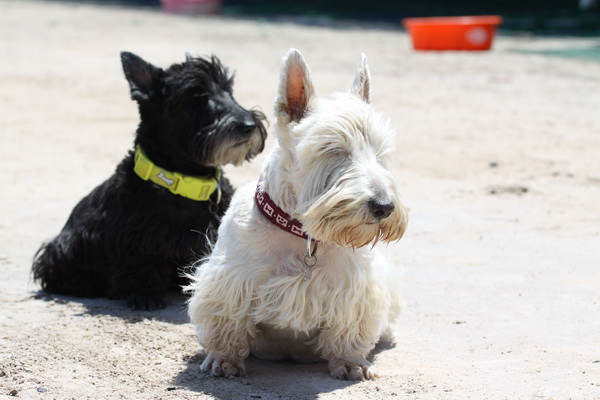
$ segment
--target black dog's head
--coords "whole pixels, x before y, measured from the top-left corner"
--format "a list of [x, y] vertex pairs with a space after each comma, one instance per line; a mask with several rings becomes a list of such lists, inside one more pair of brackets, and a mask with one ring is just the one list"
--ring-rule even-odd
[[217, 57], [213, 56], [209, 59], [187, 56], [184, 63], [173, 65], [165, 70], [154, 66], [132, 53], [122, 52], [121, 57], [123, 68], [130, 87], [131, 97], [138, 102], [141, 120], [137, 133], [136, 141], [155, 163], [165, 168], [191, 174], [200, 173], [202, 167], [214, 167], [229, 163], [237, 165], [252, 158], [263, 150], [267, 133], [263, 123], [266, 118], [260, 111], [243, 109], [234, 99], [232, 94], [233, 78]]

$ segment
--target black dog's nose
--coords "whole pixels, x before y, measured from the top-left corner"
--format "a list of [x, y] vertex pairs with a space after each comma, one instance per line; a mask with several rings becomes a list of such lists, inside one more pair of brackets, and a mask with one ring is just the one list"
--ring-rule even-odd
[[244, 134], [249, 134], [253, 132], [257, 127], [256, 123], [254, 120], [250, 119], [246, 119], [239, 124], [239, 130]]
[[394, 208], [394, 204], [390, 201], [386, 199], [374, 198], [376, 199], [371, 199], [368, 203], [369, 210], [372, 216], [377, 219], [381, 220], [386, 218], [393, 212]]

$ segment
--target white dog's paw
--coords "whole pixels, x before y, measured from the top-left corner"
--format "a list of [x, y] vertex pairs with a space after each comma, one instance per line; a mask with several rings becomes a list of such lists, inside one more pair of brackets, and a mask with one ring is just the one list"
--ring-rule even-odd
[[329, 369], [331, 376], [338, 379], [362, 381], [376, 379], [378, 375], [370, 363], [365, 360], [352, 358], [348, 358], [344, 359], [333, 359], [329, 361]]
[[201, 365], [200, 369], [204, 372], [208, 372], [212, 375], [218, 377], [245, 376], [246, 372], [245, 367], [244, 360], [241, 358], [225, 356], [217, 353], [209, 353]]

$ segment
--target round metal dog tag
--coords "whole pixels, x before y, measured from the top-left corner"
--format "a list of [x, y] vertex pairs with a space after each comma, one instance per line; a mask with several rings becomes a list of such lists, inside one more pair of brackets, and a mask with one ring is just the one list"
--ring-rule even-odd
[[304, 259], [304, 263], [306, 267], [311, 268], [315, 266], [317, 262], [317, 257], [313, 255], [312, 256], [306, 255]]

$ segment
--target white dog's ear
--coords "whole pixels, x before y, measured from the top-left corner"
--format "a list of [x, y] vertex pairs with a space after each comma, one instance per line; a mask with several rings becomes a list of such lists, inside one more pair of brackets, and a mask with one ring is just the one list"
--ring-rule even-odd
[[370, 94], [370, 90], [371, 82], [370, 71], [367, 62], [367, 56], [362, 52], [357, 70], [353, 83], [351, 87], [350, 92], [356, 95], [367, 103], [371, 103]]
[[310, 75], [310, 71], [304, 59], [298, 50], [291, 48], [283, 58], [280, 73], [280, 78], [278, 96], [275, 103], [275, 112], [278, 117], [282, 118], [287, 122], [297, 122], [301, 120], [311, 108], [311, 102], [316, 95]]

